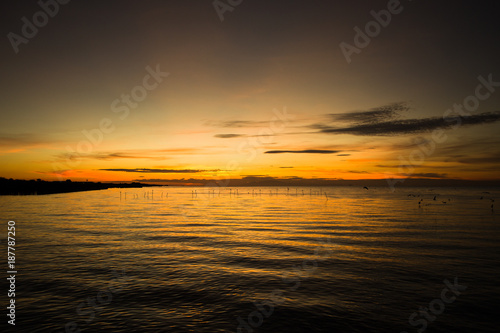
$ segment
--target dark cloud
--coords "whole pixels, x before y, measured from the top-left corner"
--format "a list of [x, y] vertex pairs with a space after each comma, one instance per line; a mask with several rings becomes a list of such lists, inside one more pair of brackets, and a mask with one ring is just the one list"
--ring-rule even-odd
[[241, 179], [247, 179], [245, 180], [252, 179], [274, 179], [274, 178], [267, 175], [243, 175], [242, 174]]
[[122, 159], [126, 159], [149, 158], [153, 158], [150, 156], [146, 156], [134, 155], [123, 153], [110, 153], [108, 154], [96, 154], [89, 156], [92, 158], [103, 160]]
[[336, 156], [351, 156], [351, 154], [339, 154]]
[[417, 136], [419, 137], [414, 137], [410, 140], [406, 140], [406, 139], [390, 145], [389, 148], [393, 150], [404, 150], [408, 149], [417, 148], [422, 145], [430, 144], [433, 141], [430, 139], [428, 139], [422, 136]]
[[380, 165], [376, 165], [376, 167], [383, 168], [419, 168], [423, 166], [419, 165], [386, 165], [382, 165], [378, 164]]
[[430, 131], [436, 129], [446, 129], [455, 126], [459, 123], [463, 126], [469, 126], [496, 122], [500, 120], [500, 112], [490, 112], [464, 117], [455, 116], [448, 118], [438, 117], [419, 119], [411, 119], [391, 121], [369, 124], [365, 124], [346, 127], [331, 127], [323, 126], [319, 131], [323, 133], [336, 134], [349, 134], [363, 136], [392, 136], [410, 134], [415, 134]]
[[205, 125], [214, 127], [231, 128], [241, 128], [245, 127], [247, 128], [254, 127], [258, 127], [269, 126], [269, 121], [259, 121], [237, 120], [233, 120], [231, 121], [209, 121], [205, 122]]
[[219, 138], [231, 138], [242, 137], [245, 135], [239, 134], [218, 134], [214, 135], [214, 137]]
[[409, 176], [413, 178], [431, 178], [444, 179], [448, 178], [446, 173], [440, 173], [442, 174], [436, 173], [414, 173], [410, 174], [407, 174], [407, 176]]
[[124, 168], [122, 169], [98, 169], [101, 171], [127, 172], [138, 173], [196, 173], [208, 171], [220, 171], [218, 170], [207, 170], [185, 169], [154, 169], [142, 168], [138, 168], [130, 169]]
[[275, 150], [267, 151], [264, 153], [269, 154], [273, 154], [292, 153], [296, 153], [315, 154], [332, 154], [340, 152], [336, 150], [320, 150], [310, 149], [308, 150]]
[[360, 111], [338, 114], [329, 114], [329, 117], [334, 121], [338, 122], [338, 121], [355, 123], [362, 124], [367, 124], [384, 121], [398, 117], [403, 112], [410, 110], [410, 108], [407, 103], [403, 102], [399, 102], [384, 106], [379, 107], [366, 111]]

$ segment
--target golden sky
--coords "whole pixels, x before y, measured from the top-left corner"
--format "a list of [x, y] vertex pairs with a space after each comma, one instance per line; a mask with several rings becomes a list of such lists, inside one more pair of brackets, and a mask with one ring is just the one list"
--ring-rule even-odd
[[[33, 15], [42, 10], [36, 2], [17, 3], [4, 10], [1, 84], [0, 177], [26, 179], [62, 179], [102, 181], [238, 178], [247, 176], [340, 179], [379, 179], [389, 177], [485, 179], [499, 179], [500, 81], [497, 4], [485, 5], [458, 2], [453, 5], [403, 1], [389, 13], [388, 1], [365, 1], [332, 3], [328, 1], [247, 1], [221, 14], [211, 1], [106, 1], [71, 2], [59, 6], [57, 13], [26, 42], [13, 46], [9, 33], [23, 37], [23, 16], [33, 23]], [[356, 27], [366, 33], [367, 24], [390, 13], [390, 22], [371, 32], [367, 45], [356, 44]], [[345, 58], [342, 43], [358, 50]]]

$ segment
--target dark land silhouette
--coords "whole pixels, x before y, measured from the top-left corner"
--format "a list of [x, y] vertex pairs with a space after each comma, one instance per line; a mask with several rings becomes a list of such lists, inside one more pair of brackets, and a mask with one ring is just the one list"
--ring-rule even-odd
[[[150, 184], [180, 186], [208, 186], [219, 187], [278, 186], [294, 187], [325, 186], [355, 186], [371, 188], [372, 187], [390, 187], [392, 184], [395, 188], [402, 187], [494, 187], [492, 188], [500, 187], [500, 180], [475, 180], [453, 179], [408, 178], [398, 181], [382, 179], [360, 179], [354, 180], [294, 177], [286, 178], [279, 178], [267, 176], [247, 176], [242, 178], [229, 179], [225, 178], [219, 179], [172, 179], [168, 180], [158, 179], [143, 179], [140, 181]], [[140, 179], [133, 179], [137, 181]]]
[[[282, 179], [271, 177], [252, 177], [237, 179], [215, 180], [211, 179], [175, 179], [171, 180], [151, 179], [145, 179], [141, 182], [134, 181], [129, 183], [95, 182], [80, 182], [68, 180], [64, 181], [24, 180], [7, 179], [0, 177], [0, 195], [36, 195], [62, 193], [84, 191], [99, 190], [111, 188], [137, 188], [155, 186], [210, 186], [214, 187], [283, 186], [293, 186], [297, 187], [310, 186], [353, 186], [368, 189], [372, 187], [386, 187], [391, 185], [384, 179], [345, 180], [337, 179], [333, 180], [329, 179], [311, 179], [297, 178]], [[500, 187], [500, 180], [494, 180], [485, 181], [452, 179], [421, 179], [409, 178], [401, 182], [395, 183], [395, 188], [402, 187], [478, 187], [487, 187], [496, 188]]]
[[90, 182], [74, 182], [70, 180], [62, 181], [44, 181], [39, 179], [35, 180], [19, 180], [0, 178], [0, 195], [36, 195], [62, 193], [85, 191], [99, 190], [111, 188], [137, 188], [151, 186], [155, 185], [145, 184], [137, 182], [127, 183], [112, 183]]

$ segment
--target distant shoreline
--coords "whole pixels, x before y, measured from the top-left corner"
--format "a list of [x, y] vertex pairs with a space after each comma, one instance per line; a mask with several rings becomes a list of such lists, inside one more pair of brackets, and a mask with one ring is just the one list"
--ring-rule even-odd
[[[178, 181], [152, 182], [143, 183], [137, 182], [123, 183], [103, 182], [78, 182], [69, 180], [63, 181], [21, 180], [8, 179], [0, 177], [0, 195], [39, 195], [87, 191], [102, 190], [112, 188], [131, 188], [154, 187], [170, 186], [171, 187], [217, 187], [219, 188], [242, 187], [359, 187], [377, 188], [384, 187], [390, 187], [386, 179], [346, 180], [306, 179], [262, 179], [258, 177], [249, 177], [241, 179], [232, 179], [224, 181], [204, 180], [199, 180], [189, 179], [183, 183]], [[496, 180], [486, 181], [451, 179], [416, 179], [407, 179], [397, 184], [394, 188], [419, 188], [452, 187], [461, 188], [465, 187], [470, 188], [500, 188], [500, 181]]]
[[0, 178], [0, 195], [39, 195], [76, 192], [100, 190], [112, 188], [136, 188], [156, 186], [156, 185], [147, 184], [135, 182], [129, 183], [113, 183], [91, 182], [74, 182], [70, 180], [64, 181], [53, 181], [31, 180], [19, 180]]
[[365, 186], [370, 187], [391, 187], [392, 184], [396, 190], [397, 188], [430, 187], [453, 187], [500, 188], [500, 180], [474, 180], [452, 179], [407, 178], [396, 183], [392, 180], [380, 179], [360, 179], [356, 180], [299, 178], [283, 179], [268, 177], [245, 177], [240, 179], [224, 179], [220, 180], [200, 179], [166, 180], [162, 181], [158, 180], [142, 180], [146, 183], [155, 186], [160, 186], [164, 185], [186, 187], [266, 187], [270, 186], [293, 187], [331, 187], [358, 186], [362, 188]]

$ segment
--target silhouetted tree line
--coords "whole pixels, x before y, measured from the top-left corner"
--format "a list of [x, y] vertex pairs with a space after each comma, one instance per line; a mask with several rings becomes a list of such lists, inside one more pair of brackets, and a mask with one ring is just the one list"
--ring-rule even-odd
[[40, 179], [34, 180], [22, 180], [8, 179], [0, 177], [0, 195], [33, 195], [61, 193], [84, 191], [108, 189], [109, 188], [138, 188], [152, 185], [135, 182], [129, 183], [112, 183], [90, 182], [74, 182], [69, 179], [65, 181], [44, 181]]

